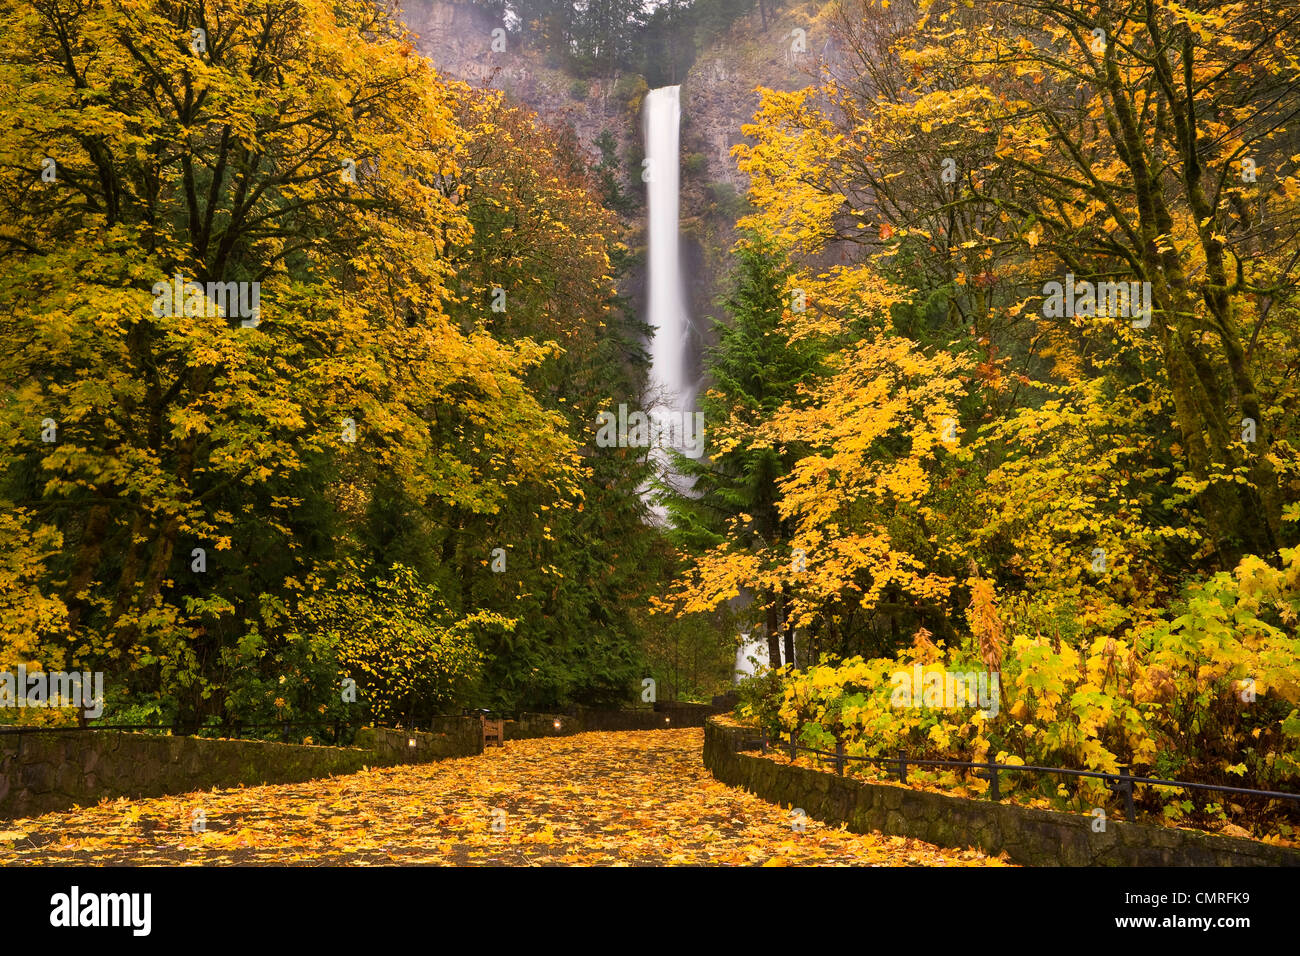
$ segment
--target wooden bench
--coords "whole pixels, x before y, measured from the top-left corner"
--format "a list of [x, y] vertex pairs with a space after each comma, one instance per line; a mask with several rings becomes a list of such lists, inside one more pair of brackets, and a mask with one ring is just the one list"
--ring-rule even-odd
[[503, 730], [504, 720], [500, 719], [492, 720], [480, 714], [482, 733], [482, 741], [484, 749], [491, 744], [500, 747], [504, 747], [504, 735]]

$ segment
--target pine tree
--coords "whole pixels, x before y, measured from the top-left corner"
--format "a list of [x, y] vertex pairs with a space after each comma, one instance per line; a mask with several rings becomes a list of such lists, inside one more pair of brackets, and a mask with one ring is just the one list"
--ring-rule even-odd
[[[696, 460], [675, 453], [675, 466], [680, 474], [693, 480], [693, 492], [684, 495], [662, 487], [661, 500], [668, 510], [672, 539], [679, 548], [697, 554], [723, 542], [741, 516], [750, 518], [740, 529], [748, 548], [772, 547], [788, 538], [788, 529], [777, 511], [778, 483], [799, 456], [797, 448], [756, 447], [743, 442], [735, 447], [721, 447], [716, 436], [741, 428], [746, 432], [786, 403], [799, 401], [799, 386], [815, 377], [820, 367], [820, 351], [806, 342], [790, 342], [781, 326], [791, 268], [772, 241], [750, 233], [737, 244], [734, 288], [722, 304], [731, 321], [712, 319], [719, 341], [706, 355], [705, 370], [711, 385], [701, 403], [706, 425], [705, 454]], [[781, 636], [784, 631], [786, 663], [793, 663], [793, 633], [786, 628], [787, 609], [781, 594], [765, 593], [757, 597], [764, 611], [770, 661], [774, 667], [781, 662]]]

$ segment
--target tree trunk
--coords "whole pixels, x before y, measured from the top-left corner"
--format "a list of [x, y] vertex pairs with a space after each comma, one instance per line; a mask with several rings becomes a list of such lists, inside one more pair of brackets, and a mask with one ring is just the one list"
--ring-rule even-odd
[[[1256, 487], [1216, 480], [1199, 495], [1199, 503], [1223, 566], [1231, 569], [1244, 553], [1254, 553], [1269, 558], [1277, 549], [1280, 524], [1280, 497], [1276, 475], [1268, 461], [1269, 435], [1259, 408], [1258, 397], [1232, 322], [1232, 307], [1226, 292], [1227, 276], [1218, 242], [1212, 239], [1213, 226], [1201, 225], [1202, 242], [1214, 287], [1225, 291], [1205, 297], [1231, 370], [1236, 411], [1257, 421], [1257, 448], [1247, 463], [1235, 450], [1236, 425], [1229, 421], [1227, 394], [1202, 346], [1203, 332], [1185, 317], [1196, 314], [1196, 293], [1182, 262], [1172, 247], [1161, 249], [1156, 237], [1172, 233], [1175, 226], [1161, 181], [1151, 171], [1135, 110], [1114, 61], [1106, 60], [1106, 86], [1111, 98], [1106, 122], [1117, 150], [1132, 174], [1143, 246], [1136, 251], [1150, 281], [1163, 318], [1157, 327], [1185, 453], [1191, 473], [1200, 480], [1214, 479], [1216, 472], [1230, 474], [1245, 463]], [[1178, 131], [1175, 146], [1183, 161], [1188, 198], [1193, 214], [1206, 221], [1212, 211], [1197, 179], [1199, 172], [1195, 125], [1176, 109], [1172, 111]]]
[[92, 508], [87, 518], [82, 535], [77, 559], [64, 592], [64, 602], [68, 609], [68, 630], [75, 632], [88, 603], [79, 597], [82, 591], [90, 586], [98, 569], [105, 539], [109, 529], [109, 506], [101, 504]]
[[790, 605], [784, 594], [780, 597], [780, 625], [784, 635], [785, 659], [792, 667], [795, 663], [794, 633], [789, 623], [790, 613]]
[[765, 615], [766, 619], [766, 630], [770, 667], [775, 668], [780, 667], [782, 662], [780, 634], [778, 623], [777, 609], [771, 595], [769, 595], [766, 605]]

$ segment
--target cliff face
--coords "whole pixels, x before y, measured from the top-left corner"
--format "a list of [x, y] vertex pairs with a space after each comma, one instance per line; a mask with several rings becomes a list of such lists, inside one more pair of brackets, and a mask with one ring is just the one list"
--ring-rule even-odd
[[[821, 3], [813, 0], [762, 16], [758, 10], [735, 22], [724, 36], [700, 52], [682, 84], [682, 254], [690, 307], [703, 344], [710, 340], [702, 317], [717, 313], [715, 298], [728, 287], [729, 251], [735, 239], [734, 222], [744, 211], [747, 179], [730, 154], [731, 147], [745, 139], [740, 128], [751, 121], [758, 102], [757, 87], [794, 90], [813, 83], [833, 51], [814, 19]], [[571, 127], [593, 160], [600, 158], [595, 142], [607, 130], [617, 142], [624, 190], [640, 192], [640, 157], [644, 155], [640, 117], [642, 78], [633, 76], [581, 80], [546, 63], [546, 52], [522, 47], [516, 40], [498, 32], [503, 24], [481, 8], [445, 0], [397, 0], [399, 14], [417, 36], [417, 46], [447, 78], [502, 90], [538, 113], [550, 125]], [[635, 251], [644, 241], [644, 215], [635, 215], [627, 223], [627, 241]], [[643, 285], [635, 269], [624, 277], [623, 290], [639, 308]]]
[[683, 85], [683, 114], [687, 119], [691, 148], [703, 155], [707, 166], [707, 182], [728, 183], [743, 191], [747, 183], [729, 153], [732, 146], [745, 140], [740, 128], [751, 121], [760, 101], [755, 88], [761, 86], [781, 90], [795, 90], [814, 83], [829, 45], [819, 42], [814, 21], [817, 4], [810, 3], [768, 13], [765, 22], [758, 10], [737, 21], [728, 33], [709, 48], [701, 50]]
[[[481, 8], [445, 0], [398, 0], [398, 13], [417, 36], [417, 46], [445, 76], [475, 85], [501, 89], [539, 113], [549, 123], [573, 127], [581, 143], [596, 157], [595, 140], [608, 129], [622, 145], [640, 144], [639, 97], [626, 95], [639, 77], [580, 80], [546, 63], [545, 52], [523, 48], [511, 37], [494, 34], [503, 24]], [[711, 184], [726, 184], [743, 194], [746, 184], [728, 150], [743, 139], [740, 126], [749, 122], [758, 103], [757, 86], [791, 90], [813, 82], [827, 45], [819, 40], [813, 21], [818, 4], [814, 2], [777, 11], [763, 19], [757, 10], [736, 22], [728, 33], [698, 55], [682, 86], [684, 186], [702, 192]], [[684, 196], [688, 215], [706, 213], [699, 196]], [[638, 147], [627, 155], [643, 155]]]
[[509, 67], [510, 54], [492, 52], [492, 31], [501, 25], [486, 10], [466, 4], [443, 2], [439, 0], [398, 0], [398, 14], [419, 39], [418, 48], [431, 58], [439, 70], [454, 78], [477, 84], [488, 77], [496, 67]]
[[625, 102], [612, 96], [618, 79], [579, 80], [546, 64], [544, 52], [522, 48], [515, 38], [492, 31], [502, 29], [502, 23], [482, 8], [441, 0], [398, 0], [399, 15], [417, 37], [416, 47], [429, 58], [443, 75], [475, 86], [500, 89], [538, 113], [548, 124], [570, 126], [593, 158], [600, 156], [594, 142], [607, 129], [624, 148], [640, 130]]
[[757, 9], [734, 23], [728, 33], [698, 55], [683, 84], [683, 160], [682, 215], [692, 254], [691, 300], [693, 316], [718, 315], [715, 299], [729, 288], [730, 250], [736, 240], [735, 220], [746, 211], [747, 175], [740, 171], [730, 151], [734, 145], [749, 140], [742, 132], [759, 106], [758, 87], [789, 91], [816, 83], [820, 70], [835, 58], [833, 50], [814, 21], [820, 3], [812, 2], [769, 13], [765, 20]]

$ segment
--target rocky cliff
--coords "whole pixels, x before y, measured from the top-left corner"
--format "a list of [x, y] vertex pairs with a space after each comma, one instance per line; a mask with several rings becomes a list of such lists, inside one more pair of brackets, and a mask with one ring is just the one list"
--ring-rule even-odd
[[731, 154], [732, 147], [747, 140], [741, 128], [750, 122], [759, 104], [759, 87], [783, 90], [798, 89], [815, 83], [820, 72], [834, 57], [833, 47], [820, 33], [815, 17], [821, 3], [809, 2], [762, 16], [757, 9], [735, 23], [726, 35], [699, 53], [683, 84], [683, 228], [694, 242], [698, 263], [693, 264], [692, 305], [696, 317], [716, 313], [714, 298], [727, 286], [728, 252], [735, 240], [734, 222], [746, 209], [744, 197], [749, 181]]
[[620, 78], [581, 80], [547, 64], [544, 52], [522, 47], [514, 37], [505, 34], [502, 23], [480, 7], [440, 0], [398, 0], [399, 15], [417, 37], [417, 48], [429, 58], [443, 75], [476, 86], [499, 89], [538, 112], [549, 124], [570, 126], [594, 159], [600, 155], [594, 141], [607, 129], [625, 146], [637, 132], [636, 116], [627, 107], [640, 104], [613, 95]]
[[[751, 120], [758, 103], [758, 86], [790, 90], [811, 84], [834, 52], [815, 21], [821, 3], [809, 2], [763, 15], [757, 10], [734, 23], [726, 35], [699, 53], [683, 83], [682, 192], [683, 253], [692, 313], [697, 318], [716, 312], [714, 298], [726, 286], [727, 253], [734, 242], [734, 222], [744, 211], [747, 182], [729, 151], [744, 138], [740, 128]], [[417, 37], [417, 46], [445, 76], [474, 85], [500, 89], [537, 112], [550, 125], [571, 127], [594, 161], [600, 156], [595, 141], [607, 130], [617, 142], [624, 187], [639, 193], [640, 158], [644, 153], [639, 110], [645, 82], [637, 75], [585, 80], [550, 65], [544, 51], [527, 48], [503, 31], [503, 24], [481, 8], [445, 0], [398, 0], [399, 14]], [[629, 245], [639, 246], [643, 217], [635, 214], [627, 224]], [[636, 296], [640, 283], [630, 276], [624, 291]]]
[[[571, 126], [593, 157], [599, 155], [594, 142], [607, 129], [622, 143], [640, 142], [638, 77], [617, 76], [604, 79], [578, 79], [548, 64], [544, 52], [521, 46], [515, 38], [505, 34], [502, 23], [480, 7], [443, 0], [398, 0], [398, 13], [417, 36], [417, 44], [444, 75], [477, 86], [497, 87], [538, 112], [548, 123]], [[736, 22], [727, 34], [699, 54], [683, 85], [683, 156], [689, 185], [701, 193], [690, 197], [695, 215], [706, 211], [702, 203], [708, 185], [726, 184], [743, 193], [746, 184], [728, 151], [743, 138], [740, 126], [749, 122], [758, 103], [757, 86], [791, 90], [813, 82], [828, 47], [815, 28], [816, 3], [807, 3], [761, 17], [757, 10]], [[642, 155], [638, 148], [628, 155]]]

